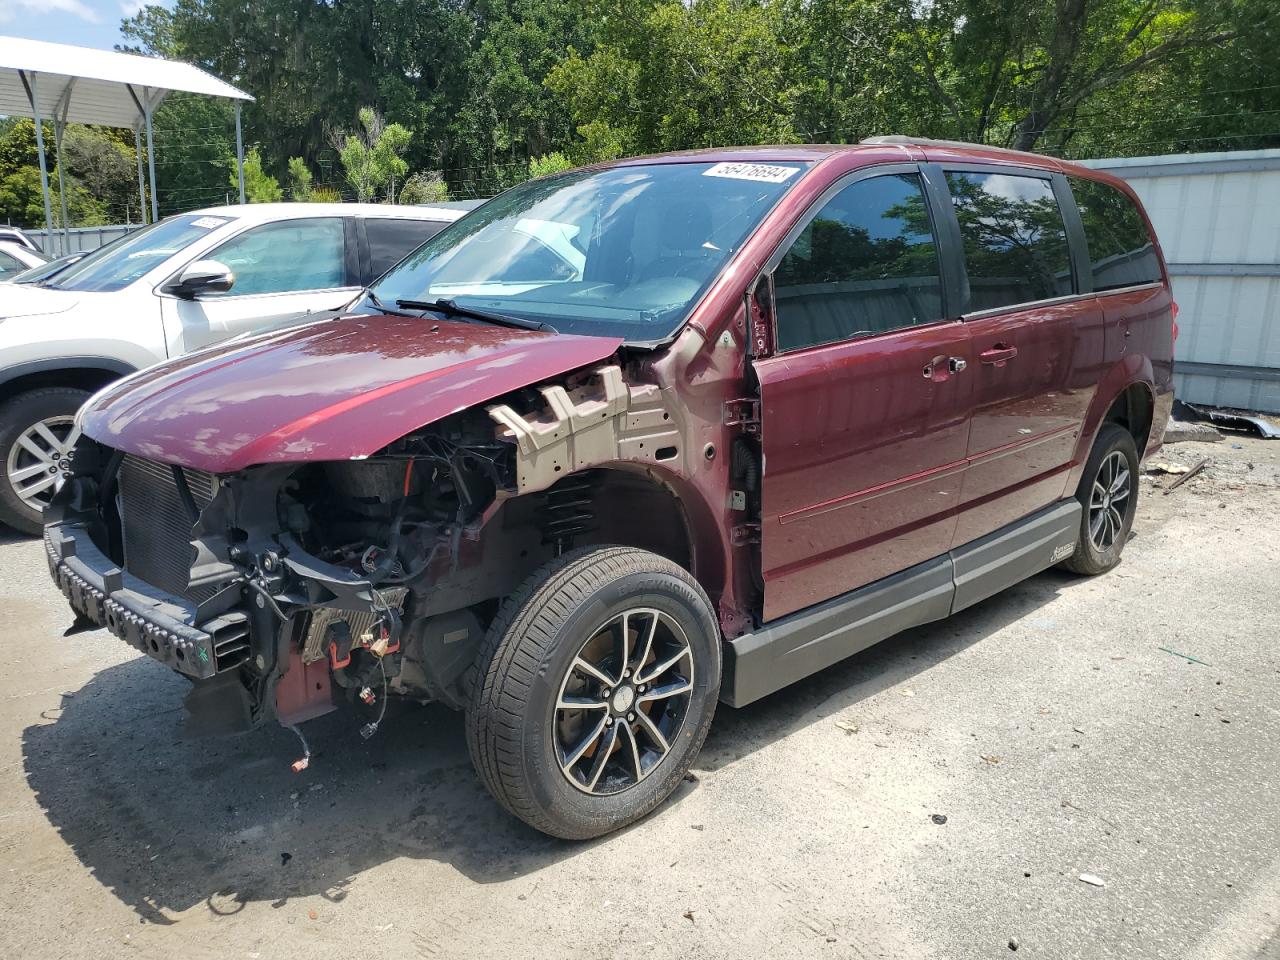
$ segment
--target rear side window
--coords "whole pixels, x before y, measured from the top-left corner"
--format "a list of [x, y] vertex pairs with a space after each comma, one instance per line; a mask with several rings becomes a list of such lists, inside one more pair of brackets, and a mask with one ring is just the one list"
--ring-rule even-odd
[[418, 246], [436, 235], [448, 224], [440, 221], [400, 219], [370, 219], [365, 221], [370, 255], [370, 280], [380, 277]]
[[1100, 292], [1135, 285], [1161, 281], [1162, 275], [1156, 250], [1139, 211], [1128, 196], [1108, 184], [1089, 180], [1072, 178], [1071, 186], [1082, 220], [1092, 268], [1094, 290]]
[[854, 182], [830, 199], [796, 239], [774, 272], [778, 348], [790, 350], [886, 332], [942, 318], [939, 258], [920, 178], [915, 174], [879, 176]]
[[1064, 222], [1049, 180], [1030, 176], [952, 171], [945, 174], [962, 235], [963, 251], [970, 288], [969, 312], [977, 312], [1068, 295], [1074, 292], [1069, 250]]

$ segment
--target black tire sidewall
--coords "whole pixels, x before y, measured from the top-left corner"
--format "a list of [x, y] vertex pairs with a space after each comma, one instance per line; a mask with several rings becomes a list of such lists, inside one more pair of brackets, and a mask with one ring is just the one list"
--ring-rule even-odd
[[[1129, 431], [1116, 423], [1107, 423], [1100, 432], [1083, 474], [1077, 497], [1082, 506], [1082, 514], [1080, 541], [1081, 559], [1094, 573], [1112, 569], [1118, 563], [1134, 521], [1139, 493], [1139, 463], [1135, 441]], [[1090, 518], [1089, 507], [1093, 485], [1104, 460], [1117, 450], [1125, 456], [1130, 472], [1130, 494], [1124, 510], [1122, 528], [1110, 547], [1100, 552], [1093, 544], [1089, 534]]]
[[[522, 725], [523, 763], [533, 802], [545, 815], [563, 827], [562, 834], [591, 836], [634, 820], [656, 807], [677, 787], [706, 737], [718, 697], [721, 665], [718, 630], [701, 592], [677, 576], [659, 571], [628, 572], [601, 587], [563, 621], [533, 680]], [[589, 795], [572, 785], [561, 770], [556, 756], [554, 707], [561, 685], [583, 642], [604, 624], [627, 609], [654, 608], [673, 618], [684, 630], [694, 656], [694, 688], [678, 740], [656, 768], [636, 786], [610, 796]]]
[[0, 406], [0, 521], [25, 534], [38, 535], [43, 525], [41, 516], [23, 502], [9, 481], [7, 471], [8, 456], [19, 436], [37, 422], [56, 416], [74, 416], [79, 408], [90, 395], [87, 391], [69, 387], [49, 387], [18, 395]]

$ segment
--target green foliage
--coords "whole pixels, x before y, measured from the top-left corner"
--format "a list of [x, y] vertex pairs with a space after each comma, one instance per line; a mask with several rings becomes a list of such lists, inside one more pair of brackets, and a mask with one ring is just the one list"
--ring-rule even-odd
[[360, 203], [373, 200], [379, 187], [388, 185], [387, 202], [395, 202], [396, 180], [402, 180], [408, 170], [408, 165], [403, 156], [412, 138], [411, 131], [397, 123], [386, 124], [381, 115], [370, 107], [362, 107], [358, 112], [360, 127], [357, 133], [349, 133], [339, 141], [339, 157], [348, 183]]
[[342, 197], [340, 192], [336, 188], [328, 187], [317, 187], [312, 189], [309, 198], [310, 202], [319, 203], [338, 203], [342, 202]]
[[314, 199], [313, 175], [302, 157], [291, 157], [288, 161], [288, 187], [290, 199], [299, 202], [308, 202]]
[[[243, 165], [246, 201], [250, 203], [267, 203], [280, 202], [283, 198], [283, 191], [278, 181], [263, 170], [261, 157], [258, 148], [254, 147], [246, 152]], [[231, 160], [229, 182], [238, 194], [239, 174], [235, 162]]]
[[427, 204], [448, 201], [450, 197], [449, 188], [439, 171], [420, 171], [408, 176], [396, 201], [403, 204]]
[[[148, 5], [121, 25], [129, 50], [193, 62], [254, 94], [244, 106], [245, 143], [258, 145], [262, 176], [287, 181], [291, 197], [309, 188], [289, 174], [295, 157], [323, 184], [346, 181], [345, 191], [365, 200], [403, 198], [411, 171], [439, 171], [453, 197], [487, 196], [526, 178], [557, 156], [574, 166], [632, 154], [738, 143], [851, 142], [880, 132], [960, 138], [1078, 157], [1280, 146], [1280, 19], [1275, 0], [413, 0], [254, 0], [176, 0], [171, 9]], [[224, 101], [171, 93], [154, 116], [157, 189], [162, 214], [236, 198], [225, 173], [235, 151], [233, 109]], [[127, 187], [120, 158], [134, 163], [132, 131], [103, 131], [70, 147], [64, 162], [73, 217], [97, 215], [75, 192], [82, 187], [107, 218], [137, 217], [136, 164]], [[31, 121], [0, 121], [0, 178], [15, 221], [36, 158]], [[374, 136], [361, 115], [369, 104], [379, 130]]]
[[575, 166], [563, 153], [555, 152], [543, 156], [529, 159], [529, 177], [534, 178], [544, 176], [571, 169]]

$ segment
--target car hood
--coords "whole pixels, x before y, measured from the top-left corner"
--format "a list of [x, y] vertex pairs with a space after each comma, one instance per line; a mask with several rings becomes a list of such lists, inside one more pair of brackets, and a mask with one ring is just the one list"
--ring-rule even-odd
[[41, 287], [34, 284], [24, 284], [2, 283], [0, 287], [0, 320], [13, 317], [35, 316], [62, 313], [74, 307], [81, 300], [81, 294], [77, 292]]
[[82, 431], [102, 444], [147, 458], [218, 473], [234, 471], [254, 464], [363, 458], [413, 430], [478, 403], [611, 356], [622, 342], [619, 338], [572, 336], [422, 318], [378, 315], [349, 316], [287, 329], [158, 364], [96, 394], [81, 412]]

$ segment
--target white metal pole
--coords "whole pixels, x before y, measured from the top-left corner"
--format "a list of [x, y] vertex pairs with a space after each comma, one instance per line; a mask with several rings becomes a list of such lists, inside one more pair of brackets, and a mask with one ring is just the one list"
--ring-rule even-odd
[[242, 206], [246, 203], [246, 198], [244, 172], [244, 160], [241, 119], [241, 104], [238, 99], [235, 103], [235, 116], [239, 195], [239, 201]]
[[141, 138], [140, 127], [135, 126], [135, 150], [140, 201], [139, 213], [140, 223], [144, 225], [148, 222], [146, 212], [147, 200], [143, 169]]
[[61, 227], [61, 237], [60, 252], [63, 256], [70, 252], [68, 213], [64, 175], [61, 160], [61, 145], [65, 124], [58, 120], [55, 115], [55, 161], [60, 197]]
[[150, 92], [149, 88], [144, 88], [144, 95], [146, 99], [145, 118], [146, 126], [149, 178], [151, 193], [151, 204], [152, 222], [158, 221], [158, 201], [156, 189], [154, 150], [152, 122], [152, 112], [150, 102]]
[[32, 107], [38, 153], [38, 159], [46, 224], [46, 237], [51, 246], [54, 235], [52, 212], [42, 129], [42, 120], [39, 107], [37, 85], [37, 78], [35, 72], [20, 72], [26, 86], [29, 100]]

